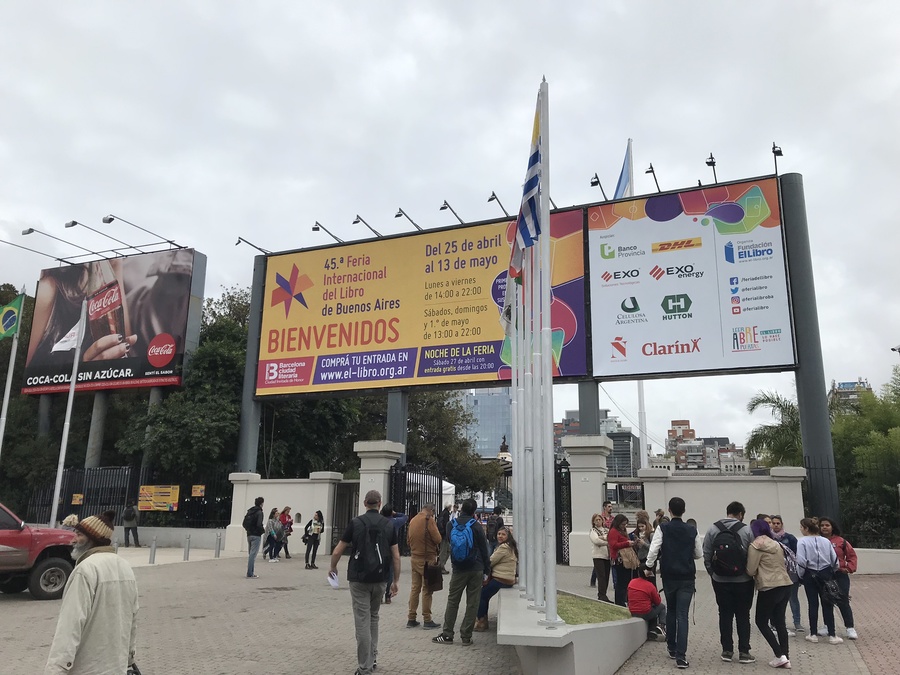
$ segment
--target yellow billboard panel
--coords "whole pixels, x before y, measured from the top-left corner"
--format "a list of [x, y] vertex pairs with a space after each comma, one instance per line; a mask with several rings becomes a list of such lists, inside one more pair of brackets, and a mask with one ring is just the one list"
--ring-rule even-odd
[[180, 486], [176, 485], [145, 485], [140, 487], [138, 506], [139, 511], [177, 511], [179, 502], [180, 492]]
[[[258, 396], [430, 385], [494, 382], [510, 378], [504, 331], [499, 318], [503, 304], [515, 222], [498, 222], [269, 256], [267, 262], [256, 391]], [[555, 375], [578, 376], [587, 374], [584, 303], [583, 211], [579, 210], [552, 214], [550, 239], [556, 251], [553, 262], [553, 304]]]

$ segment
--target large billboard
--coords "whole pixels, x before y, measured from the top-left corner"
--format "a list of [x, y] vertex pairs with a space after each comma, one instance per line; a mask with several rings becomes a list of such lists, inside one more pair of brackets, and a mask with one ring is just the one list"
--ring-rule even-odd
[[588, 209], [593, 375], [601, 379], [743, 370], [774, 370], [791, 368], [796, 364], [777, 179], [766, 178], [596, 205]]
[[26, 364], [24, 394], [40, 394], [68, 391], [77, 337], [77, 326], [83, 300], [87, 300], [87, 326], [81, 348], [76, 391], [137, 387], [181, 385], [185, 353], [197, 347], [205, 275], [206, 259], [202, 253], [182, 248], [44, 269], [38, 284]]
[[[315, 393], [429, 385], [465, 385], [509, 380], [509, 345], [499, 320], [504, 297], [514, 224], [503, 221], [269, 256], [267, 263], [256, 389], [257, 396]], [[579, 209], [551, 215], [553, 356], [555, 376], [578, 378], [588, 375], [586, 355], [583, 210]]]

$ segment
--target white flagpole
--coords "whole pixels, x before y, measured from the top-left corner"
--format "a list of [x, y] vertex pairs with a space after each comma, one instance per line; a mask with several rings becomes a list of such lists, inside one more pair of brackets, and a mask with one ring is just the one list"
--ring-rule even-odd
[[551, 307], [551, 281], [552, 273], [550, 213], [549, 197], [550, 191], [549, 108], [548, 83], [544, 80], [541, 86], [541, 114], [540, 123], [542, 174], [541, 181], [541, 212], [542, 234], [540, 240], [542, 266], [541, 273], [541, 319], [543, 407], [542, 422], [543, 447], [544, 505], [546, 601], [545, 622], [555, 624], [560, 622], [557, 612], [556, 556], [557, 552], [556, 531], [557, 512], [555, 494], [555, 461], [553, 423], [553, 369]]
[[522, 521], [520, 531], [523, 544], [520, 548], [522, 559], [520, 563], [520, 587], [524, 592], [524, 597], [528, 596], [528, 588], [531, 581], [531, 562], [529, 534], [530, 514], [528, 482], [528, 456], [525, 450], [525, 422], [526, 416], [525, 409], [525, 347], [524, 322], [524, 287], [518, 286], [515, 306], [517, 330], [516, 331], [517, 355], [516, 369], [518, 374], [517, 407], [517, 416], [516, 423], [519, 446], [520, 474], [520, 488]]
[[533, 493], [535, 467], [534, 453], [533, 427], [530, 422], [533, 398], [533, 374], [531, 352], [532, 347], [531, 318], [533, 302], [531, 288], [532, 281], [530, 273], [533, 246], [526, 250], [522, 270], [524, 305], [523, 313], [524, 317], [523, 331], [525, 335], [524, 386], [523, 411], [530, 420], [524, 424], [524, 444], [526, 471], [526, 485], [531, 496], [528, 503], [527, 576], [526, 599], [534, 601], [537, 578], [536, 562], [539, 554], [538, 541], [535, 532], [534, 491]]
[[[19, 329], [18, 324], [13, 337], [7, 376], [6, 380], [2, 405], [2, 411], [0, 411], [0, 451], [2, 451], [2, 446], [5, 433], [5, 429], [14, 367], [17, 352]], [[21, 309], [20, 311], [19, 323], [21, 321]], [[22, 304], [24, 305], [24, 298]]]
[[[531, 277], [532, 311], [530, 319], [532, 329], [533, 380], [532, 399], [530, 407], [530, 419], [533, 436], [533, 454], [534, 468], [533, 497], [534, 517], [533, 534], [536, 544], [534, 609], [543, 609], [545, 605], [545, 561], [542, 547], [545, 546], [544, 528], [545, 524], [545, 506], [541, 497], [544, 493], [543, 444], [541, 405], [542, 387], [542, 361], [540, 331], [541, 294], [540, 289], [541, 250], [540, 243], [543, 239], [543, 233], [538, 242], [529, 249], [532, 253]], [[546, 223], [541, 223], [542, 228], [546, 228]]]
[[[518, 368], [518, 346], [516, 306], [518, 301], [518, 295], [514, 280], [509, 273], [507, 279], [507, 284], [514, 284], [511, 291], [512, 297], [511, 327], [508, 331], [508, 337], [510, 345], [510, 364], [511, 368], [510, 389], [511, 408], [510, 441], [513, 469], [513, 510], [514, 516], [517, 520], [525, 502], [525, 497], [521, 482], [522, 465], [520, 440], [518, 432], [518, 383], [519, 379]], [[518, 580], [519, 587], [522, 588], [523, 576], [521, 573]], [[520, 533], [519, 523], [515, 523], [516, 530]], [[514, 239], [512, 245], [518, 245]], [[510, 291], [505, 294], [510, 297]], [[516, 536], [521, 542], [521, 536]]]
[[55, 527], [58, 511], [58, 504], [60, 496], [62, 478], [64, 467], [71, 416], [77, 377], [80, 362], [81, 350], [85, 329], [85, 322], [87, 303], [87, 299], [83, 300], [77, 331], [77, 336], [66, 411], [54, 492], [49, 523], [49, 527]]

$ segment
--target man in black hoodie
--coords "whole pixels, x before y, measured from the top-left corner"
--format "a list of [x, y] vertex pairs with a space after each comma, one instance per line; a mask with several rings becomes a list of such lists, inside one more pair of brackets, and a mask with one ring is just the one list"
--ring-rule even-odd
[[660, 524], [654, 534], [646, 561], [646, 566], [651, 569], [659, 558], [664, 592], [667, 606], [666, 629], [668, 656], [676, 661], [676, 667], [686, 669], [689, 665], [686, 655], [688, 634], [688, 612], [695, 591], [696, 565], [694, 561], [703, 557], [702, 542], [695, 527], [683, 522], [682, 517], [685, 511], [685, 501], [679, 497], [672, 497], [669, 502], [670, 522]]
[[261, 542], [261, 537], [264, 532], [263, 520], [264, 516], [262, 506], [264, 502], [264, 497], [257, 497], [253, 506], [247, 512], [244, 519], [244, 527], [247, 533], [249, 555], [247, 573], [247, 578], [259, 578], [254, 572], [255, 559], [259, 551]]
[[[447, 530], [451, 548], [452, 575], [450, 581], [442, 633], [433, 639], [435, 643], [448, 644], [453, 642], [456, 621], [463, 590], [466, 590], [466, 604], [464, 617], [460, 627], [460, 635], [463, 646], [472, 645], [472, 636], [483, 583], [490, 574], [490, 561], [485, 533], [479, 522], [474, 517], [477, 506], [475, 500], [470, 498], [462, 503], [460, 515], [455, 524], [448, 525]], [[464, 551], [458, 546], [458, 541], [466, 536], [467, 530], [471, 535], [471, 547], [463, 547], [467, 556], [461, 559], [458, 554]]]

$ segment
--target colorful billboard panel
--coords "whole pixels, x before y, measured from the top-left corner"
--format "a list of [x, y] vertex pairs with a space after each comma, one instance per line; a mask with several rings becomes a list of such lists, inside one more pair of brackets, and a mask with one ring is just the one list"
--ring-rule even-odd
[[[258, 396], [330, 392], [447, 384], [462, 385], [509, 380], [509, 346], [499, 319], [504, 297], [514, 223], [498, 222], [269, 256], [267, 263], [256, 392]], [[551, 313], [554, 331], [554, 373], [560, 377], [584, 377], [587, 373], [584, 296], [583, 210], [555, 213], [551, 217], [553, 267]]]
[[796, 365], [783, 237], [776, 178], [768, 178], [597, 205], [588, 209], [593, 375], [601, 379], [723, 371], [788, 369]]
[[38, 284], [22, 393], [39, 394], [68, 391], [77, 339], [77, 328], [83, 300], [87, 300], [87, 324], [79, 356], [80, 360], [76, 391], [140, 387], [181, 385], [185, 353], [197, 347], [205, 270], [205, 256], [191, 249], [173, 249], [127, 257], [108, 259], [43, 270]]

